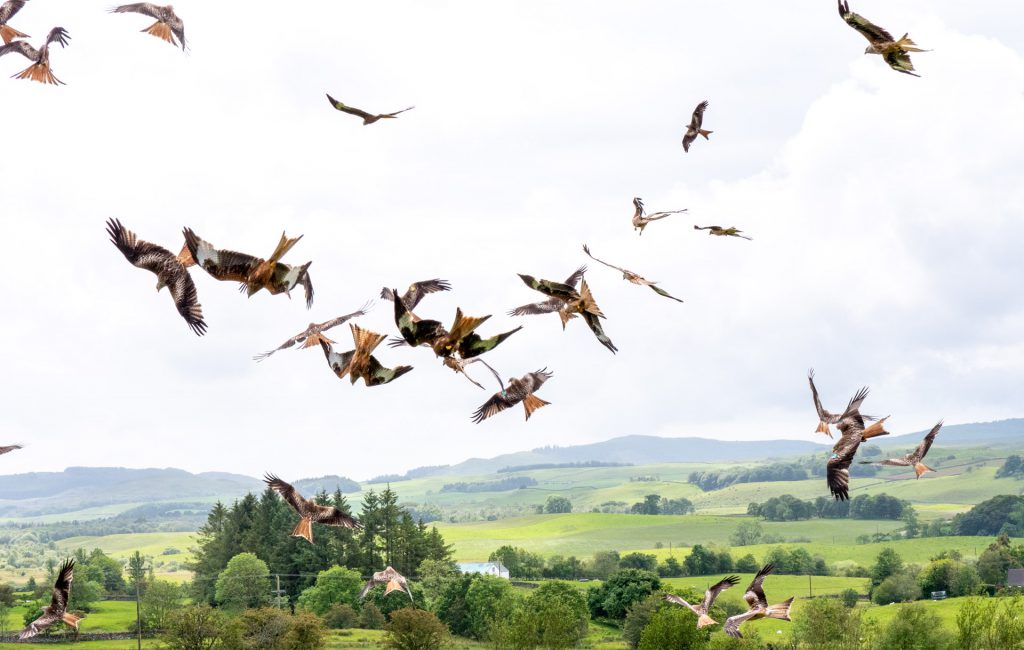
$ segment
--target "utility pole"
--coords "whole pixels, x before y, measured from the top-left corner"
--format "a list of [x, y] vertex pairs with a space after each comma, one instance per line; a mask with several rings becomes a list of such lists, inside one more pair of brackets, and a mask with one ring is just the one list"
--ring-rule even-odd
[[136, 601], [137, 625], [137, 634], [138, 650], [142, 649], [141, 613], [140, 602], [140, 579], [135, 579]]
[[281, 609], [281, 594], [284, 593], [280, 586], [280, 574], [275, 574], [276, 582], [276, 588], [273, 593], [275, 594], [275, 601], [279, 610]]
[[809, 597], [813, 597], [812, 580], [812, 576], [809, 572], [808, 577], [808, 593]]

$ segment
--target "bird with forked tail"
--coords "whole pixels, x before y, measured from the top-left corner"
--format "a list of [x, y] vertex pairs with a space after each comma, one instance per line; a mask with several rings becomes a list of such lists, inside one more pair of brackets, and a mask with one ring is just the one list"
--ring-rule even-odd
[[840, 17], [851, 27], [865, 37], [870, 44], [865, 50], [865, 54], [877, 54], [882, 56], [885, 61], [893, 70], [916, 77], [920, 77], [915, 70], [908, 52], [924, 52], [931, 51], [918, 48], [916, 43], [909, 38], [910, 34], [906, 33], [897, 41], [889, 32], [850, 10], [847, 0], [838, 0], [838, 9]]
[[218, 249], [198, 236], [191, 228], [184, 228], [184, 235], [188, 256], [184, 251], [178, 256], [185, 266], [197, 264], [217, 280], [241, 282], [240, 291], [245, 291], [249, 298], [263, 288], [273, 295], [284, 293], [290, 298], [290, 291], [301, 283], [305, 291], [307, 309], [312, 306], [313, 290], [308, 271], [311, 261], [299, 266], [292, 266], [278, 261], [303, 237], [289, 238], [283, 233], [278, 244], [268, 260], [233, 251]]
[[702, 129], [703, 115], [710, 102], [704, 99], [693, 111], [690, 122], [684, 135], [682, 141], [682, 145], [686, 153], [692, 144], [696, 139], [698, 135], [702, 136], [709, 141], [709, 136], [713, 131]]
[[772, 573], [775, 569], [774, 564], [768, 564], [757, 573], [744, 595], [744, 599], [748, 605], [748, 611], [728, 618], [723, 629], [727, 635], [736, 638], [743, 638], [739, 627], [747, 621], [765, 618], [772, 618], [787, 621], [791, 621], [789, 613], [794, 597], [775, 605], [768, 605], [767, 599], [762, 586], [766, 576]]
[[264, 482], [273, 490], [281, 495], [284, 499], [300, 516], [300, 520], [291, 534], [292, 537], [301, 537], [313, 544], [312, 523], [355, 529], [360, 529], [361, 525], [354, 517], [334, 506], [321, 505], [316, 503], [314, 499], [306, 499], [290, 484], [269, 473], [264, 476]]
[[888, 416], [882, 418], [865, 428], [865, 418], [860, 414], [859, 409], [870, 389], [863, 387], [853, 397], [837, 423], [841, 435], [827, 460], [826, 475], [827, 484], [831, 493], [836, 500], [849, 500], [849, 468], [861, 443], [871, 438], [890, 434], [883, 428]]
[[534, 411], [551, 403], [537, 397], [534, 393], [554, 374], [544, 368], [535, 372], [529, 373], [520, 378], [509, 379], [507, 387], [495, 394], [473, 414], [472, 418], [475, 423], [479, 423], [488, 418], [521, 402], [524, 406], [526, 420], [528, 420]]
[[406, 578], [389, 565], [384, 570], [373, 573], [360, 593], [359, 598], [361, 600], [365, 599], [366, 595], [376, 586], [381, 585], [386, 585], [385, 596], [389, 594], [393, 591], [403, 591], [410, 599], [410, 601], [414, 601], [413, 595], [410, 589]]
[[318, 345], [323, 341], [330, 343], [335, 343], [322, 333], [353, 318], [366, 314], [372, 306], [372, 301], [368, 301], [357, 311], [320, 323], [310, 323], [305, 330], [289, 339], [275, 349], [255, 355], [253, 359], [258, 362], [267, 358], [277, 351], [285, 349], [301, 343], [300, 349], [304, 349]]
[[331, 343], [323, 339], [319, 341], [329, 365], [340, 379], [348, 375], [352, 384], [362, 377], [366, 386], [376, 386], [386, 384], [394, 380], [412, 370], [411, 366], [384, 367], [372, 354], [373, 350], [385, 339], [385, 335], [362, 329], [358, 325], [350, 324], [355, 348], [345, 353], [334, 353]]
[[161, 6], [144, 2], [118, 6], [110, 9], [110, 13], [139, 13], [157, 19], [152, 25], [140, 31], [150, 34], [171, 44], [176, 47], [180, 45], [185, 52], [186, 46], [183, 21], [175, 13], [172, 5]]
[[935, 472], [935, 470], [925, 465], [921, 462], [929, 450], [936, 436], [943, 425], [943, 421], [940, 420], [929, 432], [915, 450], [907, 454], [902, 457], [887, 459], [879, 461], [860, 461], [860, 464], [868, 464], [888, 466], [913, 467], [915, 471], [917, 480], [926, 472]]
[[683, 606], [689, 609], [698, 617], [697, 624], [698, 629], [718, 623], [709, 614], [714, 602], [722, 591], [736, 585], [739, 581], [739, 576], [729, 576], [716, 583], [706, 590], [704, 597], [701, 603], [695, 606], [678, 596], [670, 593], [665, 594], [664, 599], [668, 602]]
[[694, 225], [694, 230], [709, 230], [709, 235], [716, 236], [726, 236], [737, 237], [749, 240], [753, 240], [751, 237], [741, 234], [743, 231], [733, 227], [725, 228], [717, 225], [707, 226], [700, 226]]
[[18, 636], [19, 642], [36, 636], [54, 624], [60, 621], [77, 631], [81, 617], [71, 614], [67, 609], [70, 598], [71, 585], [74, 578], [73, 573], [75, 562], [73, 558], [64, 561], [58, 572], [52, 592], [50, 604], [42, 609], [42, 615], [35, 619], [24, 628]]
[[17, 39], [29, 38], [29, 36], [11, 27], [7, 24], [10, 19], [24, 7], [26, 0], [9, 0], [0, 5], [0, 37], [5, 45]]
[[13, 41], [0, 47], [0, 57], [10, 53], [17, 52], [34, 63], [27, 68], [11, 77], [13, 78], [33, 80], [41, 83], [55, 85], [66, 85], [53, 74], [49, 62], [49, 47], [51, 43], [57, 43], [64, 47], [68, 45], [69, 34], [63, 27], [55, 27], [49, 33], [46, 40], [41, 49], [37, 50], [25, 41]]
[[643, 230], [650, 222], [663, 219], [673, 214], [677, 214], [687, 212], [687, 208], [671, 211], [661, 211], [651, 214], [646, 214], [642, 199], [639, 197], [633, 197], [634, 210], [634, 214], [632, 218], [632, 224], [635, 230], [639, 230], [639, 234], [642, 235]]
[[400, 114], [414, 108], [414, 105], [392, 113], [380, 114], [371, 114], [361, 109], [349, 106], [327, 94], [326, 96], [330, 103], [336, 110], [357, 116], [363, 118], [363, 125], [367, 125], [372, 124], [382, 119], [394, 119]]

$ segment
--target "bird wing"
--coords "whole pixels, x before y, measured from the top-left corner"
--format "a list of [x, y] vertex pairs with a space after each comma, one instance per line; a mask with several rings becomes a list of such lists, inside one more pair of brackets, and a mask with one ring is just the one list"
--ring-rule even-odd
[[364, 119], [371, 119], [376, 116], [370, 114], [360, 109], [349, 106], [327, 94], [327, 97], [331, 105], [338, 110], [350, 114], [358, 116]]
[[0, 5], [0, 25], [6, 24], [8, 20], [24, 7], [26, 0], [10, 0]]
[[689, 125], [689, 130], [696, 131], [700, 129], [702, 125], [703, 117], [704, 112], [708, 106], [709, 101], [705, 100], [696, 106], [692, 114], [691, 121]]
[[218, 280], [229, 281], [246, 282], [249, 275], [263, 260], [253, 256], [233, 251], [216, 249], [212, 244], [203, 240], [190, 228], [185, 228], [183, 232], [187, 248], [195, 261], [200, 266], [209, 274]]
[[48, 34], [45, 44], [47, 46], [55, 42], [65, 48], [68, 44], [68, 40], [70, 37], [67, 31], [61, 27], [54, 27]]
[[41, 616], [25, 627], [19, 635], [17, 640], [24, 640], [34, 637], [43, 630], [52, 625], [62, 618], [62, 615], [52, 612], [47, 609]]
[[124, 13], [131, 12], [143, 14], [159, 20], [163, 20], [163, 15], [160, 6], [150, 3], [134, 3], [115, 7], [110, 10], [111, 13]]
[[757, 603], [760, 607], [764, 608], [768, 606], [766, 597], [763, 588], [763, 582], [766, 576], [774, 572], [775, 568], [774, 564], [769, 563], [760, 569], [750, 584], [747, 591], [744, 596], [745, 600], [751, 605]]
[[598, 316], [584, 310], [582, 316], [588, 326], [600, 342], [613, 353], [617, 352], [617, 348], [610, 339], [604, 332]]
[[914, 459], [912, 460], [919, 462], [923, 459], [930, 449], [936, 436], [943, 425], [943, 421], [940, 420], [929, 432], [911, 455], [908, 460]]
[[169, 16], [165, 16], [163, 20], [178, 39], [183, 50], [183, 51], [187, 49], [186, 45], [183, 21], [171, 11]]
[[860, 461], [859, 464], [867, 464], [889, 466], [897, 466], [904, 467], [913, 464], [905, 458], [898, 458], [896, 459], [887, 459], [879, 461]]
[[23, 448], [22, 445], [17, 444], [13, 445], [5, 446], [0, 446], [0, 455], [8, 453], [15, 450]]
[[402, 113], [415, 108], [415, 106], [411, 106], [391, 113], [381, 114], [380, 117], [393, 118]]
[[[431, 280], [416, 282], [412, 284], [402, 297], [403, 302], [409, 310], [414, 310], [424, 296], [431, 293], [443, 291], [448, 291], [452, 288], [447, 281], [435, 278]], [[384, 296], [382, 291], [382, 298]]]
[[137, 267], [145, 269], [157, 274], [164, 270], [169, 259], [178, 259], [168, 250], [158, 245], [138, 239], [135, 233], [125, 228], [118, 219], [108, 219], [107, 224], [107, 231], [111, 241], [122, 253], [131, 264]]
[[310, 277], [307, 269], [302, 275], [299, 283], [303, 286], [307, 309], [311, 308], [314, 292]]
[[207, 329], [207, 325], [203, 319], [202, 308], [199, 302], [196, 286], [188, 271], [173, 257], [168, 260], [174, 263], [170, 265], [170, 278], [167, 284], [172, 297], [179, 314], [183, 317], [190, 328], [198, 335], [203, 335]]
[[665, 593], [664, 596], [664, 600], [668, 602], [682, 606], [692, 610], [693, 606], [684, 599], [677, 595], [669, 593]]
[[820, 401], [818, 392], [813, 381], [814, 373], [813, 368], [808, 371], [808, 379], [810, 386], [815, 407], [820, 420], [827, 423], [834, 424], [839, 421], [839, 416], [832, 414], [823, 407]]
[[484, 339], [474, 332], [460, 339], [458, 346], [460, 356], [464, 359], [471, 359], [493, 349], [510, 336], [522, 329], [522, 325], [512, 330]]
[[512, 316], [535, 315], [556, 312], [562, 308], [566, 303], [562, 300], [558, 298], [551, 298], [545, 301], [523, 305], [509, 311], [508, 315]]
[[[441, 322], [434, 320], [420, 320], [410, 311], [406, 307], [403, 301], [395, 299], [394, 304], [395, 322], [403, 338], [410, 345], [415, 347], [424, 343], [431, 343], [446, 333]], [[398, 295], [396, 290], [392, 290], [393, 295]]]
[[304, 499], [292, 485], [280, 479], [274, 475], [269, 473], [265, 475], [264, 480], [270, 488], [279, 493], [290, 506], [301, 516], [305, 517], [309, 514], [306, 500]]
[[384, 367], [375, 357], [371, 355], [368, 360], [368, 364], [364, 380], [368, 386], [373, 386], [382, 385], [390, 382], [411, 370], [413, 367], [404, 365], [393, 368]]
[[617, 270], [625, 274], [629, 272], [624, 269], [610, 264], [593, 256], [590, 251], [588, 246], [584, 243], [583, 249], [586, 254], [593, 259], [606, 266]]
[[884, 59], [889, 66], [896, 71], [917, 77], [921, 77], [914, 72], [915, 69], [908, 53], [900, 47], [893, 47], [884, 52]]
[[739, 577], [734, 575], [727, 577], [711, 586], [705, 593], [701, 606], [705, 615], [709, 612], [714, 602], [722, 591], [736, 585], [739, 581]]
[[337, 526], [349, 528], [356, 528], [358, 524], [357, 520], [334, 506], [314, 504], [308, 511], [308, 516], [315, 522], [326, 525]]
[[582, 265], [577, 269], [565, 280], [564, 284], [571, 287], [576, 287], [579, 282], [583, 277], [587, 270], [587, 265]]
[[19, 53], [31, 61], [37, 61], [40, 55], [39, 51], [26, 42], [24, 41], [14, 41], [6, 45], [0, 46], [0, 56], [13, 52]]
[[329, 330], [353, 318], [367, 314], [371, 308], [373, 303], [372, 301], [368, 301], [357, 310], [353, 312], [324, 322], [317, 325], [316, 330], [317, 332], [321, 332]]
[[[501, 377], [498, 372], [480, 357], [473, 357], [462, 361], [462, 366], [478, 362], [482, 363], [491, 373], [497, 381], [500, 389], [504, 384]], [[461, 371], [471, 382], [481, 388], [484, 388], [466, 374], [464, 366]]]
[[845, 0], [838, 0], [839, 14], [847, 24], [860, 33], [873, 45], [877, 45], [894, 41], [892, 35], [882, 28], [872, 23], [863, 17], [849, 10], [848, 2]]
[[859, 438], [852, 436], [848, 437], [844, 436], [839, 441], [827, 463], [826, 474], [826, 479], [830, 492], [836, 500], [849, 500], [849, 483], [850, 477], [849, 468], [859, 444]]
[[859, 413], [859, 409], [869, 392], [868, 387], [862, 387], [851, 399], [843, 413], [839, 417], [837, 423], [837, 427], [845, 436], [847, 431], [859, 429], [863, 431], [864, 425], [864, 417]]
[[449, 338], [453, 345], [472, 334], [480, 325], [490, 318], [490, 315], [482, 317], [476, 317], [466, 316], [461, 310], [461, 308], [457, 308], [456, 314], [449, 332]]
[[671, 295], [667, 291], [655, 285], [655, 283], [645, 280], [643, 283], [650, 287], [654, 291], [660, 295], [674, 300], [682, 303], [684, 301]]
[[503, 390], [495, 394], [474, 412], [471, 419], [475, 423], [479, 423], [488, 418], [496, 414], [513, 406], [522, 400], [526, 396], [518, 391], [513, 390], [510, 385], [510, 389]]
[[742, 624], [758, 615], [762, 610], [759, 608], [753, 608], [744, 613], [738, 614], [728, 618], [723, 626], [723, 630], [728, 636], [736, 638], [743, 638], [739, 629]]
[[56, 579], [52, 592], [50, 607], [50, 612], [59, 616], [63, 614], [66, 609], [69, 599], [75, 561], [74, 559], [67, 559], [61, 566]]

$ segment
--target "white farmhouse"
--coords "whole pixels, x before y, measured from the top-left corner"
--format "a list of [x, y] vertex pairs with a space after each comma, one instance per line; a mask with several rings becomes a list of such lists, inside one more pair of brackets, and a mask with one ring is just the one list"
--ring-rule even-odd
[[476, 573], [489, 575], [499, 577], [505, 579], [510, 579], [510, 574], [508, 569], [499, 561], [491, 562], [458, 563], [457, 566], [462, 573]]

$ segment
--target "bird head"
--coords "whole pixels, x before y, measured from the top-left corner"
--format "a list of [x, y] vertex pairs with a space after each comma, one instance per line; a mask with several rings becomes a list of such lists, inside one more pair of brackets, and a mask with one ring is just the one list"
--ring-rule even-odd
[[158, 292], [168, 285], [167, 284], [165, 280], [162, 276], [158, 276], [158, 281], [156, 287], [156, 289]]

